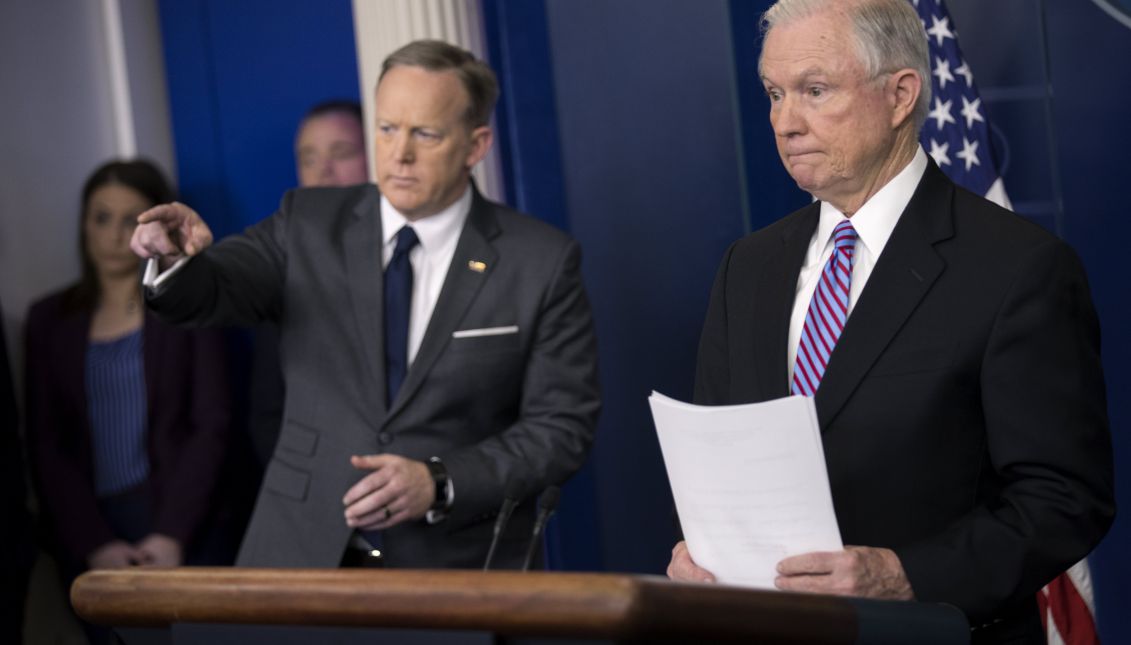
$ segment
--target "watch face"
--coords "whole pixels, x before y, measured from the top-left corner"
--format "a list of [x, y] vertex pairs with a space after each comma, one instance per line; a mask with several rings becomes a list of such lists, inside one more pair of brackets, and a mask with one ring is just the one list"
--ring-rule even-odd
[[1131, 29], [1131, 0], [1093, 0], [1093, 2], [1101, 8], [1106, 13], [1118, 22]]

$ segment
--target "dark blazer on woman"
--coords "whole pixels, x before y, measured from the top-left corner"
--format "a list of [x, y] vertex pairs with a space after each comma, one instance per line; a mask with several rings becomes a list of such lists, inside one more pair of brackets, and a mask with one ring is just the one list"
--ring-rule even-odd
[[[147, 312], [142, 330], [148, 425], [149, 483], [154, 501], [152, 531], [176, 538], [187, 551], [209, 517], [225, 457], [231, 414], [221, 336], [217, 332], [180, 330], [163, 323]], [[67, 291], [49, 296], [30, 307], [26, 331], [27, 433], [34, 476], [43, 511], [57, 545], [74, 564], [84, 566], [92, 551], [117, 537], [99, 511], [94, 488], [93, 462], [85, 379], [91, 312], [66, 307]]]

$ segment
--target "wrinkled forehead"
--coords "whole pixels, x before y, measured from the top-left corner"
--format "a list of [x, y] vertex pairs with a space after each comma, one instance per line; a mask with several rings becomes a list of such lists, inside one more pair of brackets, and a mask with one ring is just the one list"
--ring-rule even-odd
[[848, 73], [864, 69], [852, 20], [844, 11], [827, 10], [774, 25], [765, 33], [759, 59], [759, 74], [764, 79], [783, 74], [793, 76], [819, 71], [823, 73]]
[[389, 69], [379, 82], [375, 91], [375, 106], [378, 118], [398, 118], [410, 114], [415, 117], [430, 121], [462, 118], [470, 104], [470, 95], [455, 71], [449, 69], [433, 71], [420, 66], [398, 65]]

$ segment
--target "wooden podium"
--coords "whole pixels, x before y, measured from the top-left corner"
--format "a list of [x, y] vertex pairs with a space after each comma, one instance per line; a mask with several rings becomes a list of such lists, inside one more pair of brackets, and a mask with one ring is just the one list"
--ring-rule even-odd
[[745, 589], [720, 585], [675, 583], [661, 577], [606, 574], [491, 572], [443, 570], [363, 570], [207, 568], [98, 570], [81, 575], [70, 591], [76, 612], [90, 622], [117, 627], [124, 643], [204, 643], [208, 645], [271, 643], [633, 643], [968, 643], [969, 630], [964, 616], [954, 607], [907, 602], [875, 601]]

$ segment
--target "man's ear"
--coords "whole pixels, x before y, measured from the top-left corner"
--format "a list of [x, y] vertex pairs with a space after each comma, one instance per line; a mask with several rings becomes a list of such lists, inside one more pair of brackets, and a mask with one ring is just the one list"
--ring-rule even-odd
[[913, 114], [915, 107], [922, 90], [922, 80], [916, 70], [906, 67], [891, 74], [885, 88], [886, 97], [892, 109], [892, 128], [898, 128]]
[[471, 169], [486, 156], [493, 142], [493, 131], [490, 126], [480, 126], [471, 131], [471, 147], [466, 162], [466, 168]]

